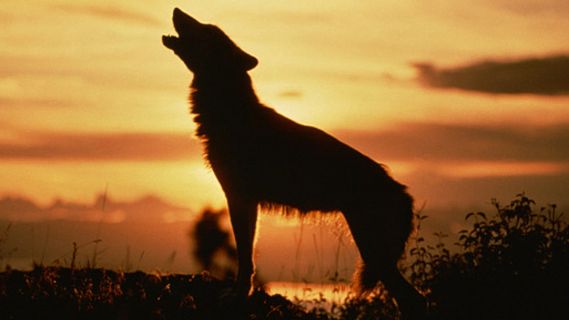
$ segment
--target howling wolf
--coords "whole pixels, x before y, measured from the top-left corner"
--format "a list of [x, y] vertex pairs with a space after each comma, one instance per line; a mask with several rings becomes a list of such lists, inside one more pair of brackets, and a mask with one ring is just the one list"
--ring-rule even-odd
[[178, 36], [163, 36], [162, 43], [180, 58], [194, 75], [190, 92], [191, 112], [197, 125], [197, 134], [205, 148], [205, 157], [215, 174], [226, 196], [238, 252], [239, 269], [234, 294], [245, 297], [250, 293], [254, 271], [253, 252], [258, 208], [303, 214], [311, 212], [341, 212], [345, 218], [361, 255], [362, 262], [358, 275], [358, 283], [362, 293], [373, 289], [380, 280], [396, 300], [405, 319], [418, 319], [424, 310], [423, 297], [401, 276], [396, 264], [403, 252], [412, 227], [412, 198], [406, 191], [406, 187], [391, 178], [383, 166], [319, 129], [294, 122], [259, 102], [247, 71], [257, 66], [257, 59], [239, 48], [224, 32], [214, 25], [203, 24], [176, 8], [173, 13], [173, 23]]

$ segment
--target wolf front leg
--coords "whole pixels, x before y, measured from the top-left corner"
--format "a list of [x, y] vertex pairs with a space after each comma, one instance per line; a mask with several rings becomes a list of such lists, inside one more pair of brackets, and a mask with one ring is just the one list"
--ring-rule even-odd
[[240, 296], [248, 296], [252, 288], [252, 279], [255, 271], [255, 267], [253, 259], [253, 255], [255, 236], [257, 221], [257, 202], [251, 201], [240, 198], [228, 198], [229, 211], [235, 239], [237, 247], [238, 261], [238, 272], [235, 293]]

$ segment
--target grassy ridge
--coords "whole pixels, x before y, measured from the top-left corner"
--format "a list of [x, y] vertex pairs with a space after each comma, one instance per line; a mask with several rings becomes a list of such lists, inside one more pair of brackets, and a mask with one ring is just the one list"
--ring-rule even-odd
[[205, 274], [191, 275], [158, 275], [139, 272], [125, 273], [99, 269], [74, 269], [58, 267], [37, 267], [27, 272], [10, 270], [0, 274], [0, 307], [3, 319], [184, 319], [312, 319], [309, 313], [281, 296], [271, 296], [262, 291], [257, 291], [248, 303], [241, 304], [224, 302], [222, 297], [231, 287], [231, 282], [218, 280]]

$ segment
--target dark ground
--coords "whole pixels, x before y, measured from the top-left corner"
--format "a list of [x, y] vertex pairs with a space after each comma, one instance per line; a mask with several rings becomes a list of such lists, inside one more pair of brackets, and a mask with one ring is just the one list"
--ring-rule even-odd
[[37, 267], [33, 270], [25, 272], [10, 269], [0, 274], [0, 308], [3, 319], [315, 319], [315, 315], [279, 295], [270, 295], [263, 291], [256, 291], [248, 303], [237, 303], [223, 298], [231, 287], [231, 282], [218, 280], [206, 274], [188, 275], [157, 275], [140, 272], [123, 273], [101, 269], [82, 269], [76, 270], [58, 267]]

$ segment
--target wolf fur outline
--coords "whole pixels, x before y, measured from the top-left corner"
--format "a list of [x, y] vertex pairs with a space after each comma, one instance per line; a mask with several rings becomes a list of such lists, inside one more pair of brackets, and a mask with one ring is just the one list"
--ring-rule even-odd
[[312, 212], [341, 212], [346, 220], [362, 258], [358, 282], [362, 291], [371, 290], [380, 280], [397, 301], [405, 319], [417, 319], [424, 311], [423, 298], [401, 275], [396, 266], [412, 229], [413, 202], [405, 187], [390, 177], [383, 166], [319, 129], [296, 123], [259, 102], [247, 71], [257, 66], [257, 59], [240, 49], [225, 33], [215, 26], [201, 23], [176, 8], [173, 14], [173, 23], [178, 36], [163, 36], [162, 43], [180, 57], [193, 74], [190, 97], [191, 112], [197, 125], [197, 135], [205, 147], [205, 157], [215, 174], [226, 196], [238, 252], [239, 267], [235, 292], [242, 296], [250, 293], [254, 270], [253, 251], [258, 208], [262, 207], [286, 212], [292, 210], [301, 214]]

